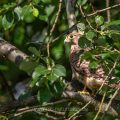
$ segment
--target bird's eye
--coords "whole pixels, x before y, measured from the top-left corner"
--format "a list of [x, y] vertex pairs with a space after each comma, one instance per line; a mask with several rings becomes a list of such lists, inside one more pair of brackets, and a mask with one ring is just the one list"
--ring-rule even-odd
[[69, 39], [73, 39], [73, 35], [68, 36], [71, 38]]

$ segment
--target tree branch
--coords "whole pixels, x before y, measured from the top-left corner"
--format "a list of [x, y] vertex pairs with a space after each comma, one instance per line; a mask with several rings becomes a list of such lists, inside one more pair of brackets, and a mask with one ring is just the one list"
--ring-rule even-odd
[[[95, 12], [85, 15], [84, 18], [86, 17], [90, 17], [102, 12], [105, 12], [106, 11], [120, 6], [120, 4], [115, 4], [117, 5], [114, 5], [110, 7], [99, 10], [95, 11]], [[52, 42], [54, 42], [60, 39], [60, 37], [61, 37], [68, 33], [68, 31], [71, 31], [76, 28], [76, 26], [79, 22], [76, 23], [75, 21], [75, 24], [72, 26], [67, 30], [54, 39], [53, 40]]]
[[12, 62], [18, 65], [20, 64], [22, 60], [26, 59], [28, 56], [24, 53], [22, 52], [14, 46], [9, 43], [3, 39], [1, 37], [0, 40], [0, 56], [5, 57]]
[[74, 8], [75, 0], [65, 0], [66, 9], [67, 17], [69, 28], [71, 28], [72, 27], [74, 28], [72, 30], [70, 29], [71, 30], [68, 32], [72, 32], [77, 30], [77, 27], [73, 27], [74, 26], [76, 23], [76, 17], [74, 11], [75, 13]]
[[[92, 97], [92, 96], [84, 94], [81, 94], [77, 92], [68, 91], [64, 91], [61, 97], [67, 100], [67, 99], [72, 100], [76, 100], [82, 102], [84, 104], [85, 104], [89, 103], [88, 108], [91, 112], [91, 110], [95, 111], [93, 110], [98, 111], [100, 106], [100, 104], [101, 106], [100, 112], [103, 113], [104, 113], [106, 108], [107, 108], [109, 99], [105, 101], [102, 105], [101, 104], [101, 99], [103, 97], [99, 96], [95, 98]], [[13, 112], [11, 111], [17, 109], [22, 108], [28, 106], [37, 104], [38, 103], [37, 98], [36, 96], [31, 96], [24, 100], [13, 101], [5, 104], [0, 107], [0, 113], [6, 113]], [[120, 117], [120, 101], [114, 100], [113, 100], [109, 106], [108, 111], [107, 109], [106, 114], [108, 114], [114, 116]], [[90, 109], [94, 107], [96, 109], [92, 110], [94, 109]]]
[[24, 107], [30, 105], [28, 106], [38, 103], [36, 96], [32, 96], [30, 97], [29, 97], [24, 100], [17, 100], [9, 102], [1, 106], [0, 107], [0, 113], [12, 112], [12, 110], [13, 110]]
[[[101, 104], [101, 100], [99, 96], [98, 100], [97, 98], [94, 98], [89, 95], [81, 94], [76, 92], [66, 91], [63, 93], [63, 98], [70, 99], [72, 99], [80, 101], [85, 104], [89, 102], [90, 102], [89, 106], [87, 106], [91, 109], [89, 110], [93, 110], [90, 108], [93, 108], [94, 107], [96, 112], [97, 111], [98, 111]], [[119, 112], [120, 109], [120, 106], [119, 101], [114, 100], [106, 113], [113, 116], [117, 116], [120, 114], [120, 110]], [[107, 104], [108, 100], [105, 100], [107, 101], [102, 104], [100, 112], [103, 113], [104, 113], [105, 109], [107, 106]]]
[[115, 8], [120, 6], [120, 4], [117, 4], [112, 6], [99, 10], [98, 10], [92, 13], [85, 16], [86, 17], [94, 16], [95, 15], [102, 12]]
[[[107, 16], [107, 20], [109, 23], [111, 19], [110, 10], [109, 8], [106, 12]], [[106, 0], [106, 7], [108, 8], [110, 4], [110, 0]]]

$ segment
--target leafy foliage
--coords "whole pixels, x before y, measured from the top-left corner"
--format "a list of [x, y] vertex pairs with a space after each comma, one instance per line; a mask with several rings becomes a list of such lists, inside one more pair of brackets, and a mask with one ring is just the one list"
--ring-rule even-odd
[[[65, 37], [63, 36], [58, 39], [54, 41], [54, 38], [56, 38], [68, 29], [67, 16], [66, 18], [65, 6], [63, 5], [55, 28], [50, 39], [50, 31], [53, 26], [58, 8], [58, 1], [50, 0], [30, 0], [26, 1], [22, 0], [16, 0], [16, 2], [12, 0], [2, 0], [0, 6], [0, 37], [2, 37], [6, 40], [13, 44], [21, 50], [28, 54], [30, 57], [28, 58], [20, 64], [19, 69], [12, 63], [2, 59], [0, 63], [0, 78], [1, 80], [0, 89], [1, 103], [7, 101], [11, 98], [7, 89], [4, 84], [4, 78], [10, 85], [11, 91], [15, 91], [15, 86], [20, 82], [28, 81], [24, 84], [29, 88], [25, 94], [32, 94], [37, 95], [37, 99], [40, 107], [42, 107], [50, 102], [54, 102], [54, 101], [59, 99], [66, 87], [65, 79], [71, 79], [71, 69], [69, 63], [68, 57], [67, 46], [64, 46], [63, 41]], [[120, 54], [120, 18], [119, 14], [120, 10], [116, 8], [111, 10], [111, 21], [107, 23], [106, 17], [106, 13], [104, 12], [99, 15], [88, 17], [88, 21], [85, 20], [79, 12], [78, 5], [82, 5], [85, 15], [93, 12], [92, 8], [96, 8], [99, 6], [91, 6], [90, 2], [86, 0], [78, 0], [75, 7], [77, 18], [77, 25], [78, 31], [83, 31], [85, 33], [79, 41], [79, 45], [82, 47], [90, 47], [91, 49], [89, 52], [81, 53], [84, 54], [84, 59], [90, 60], [90, 68], [94, 69], [99, 63], [103, 65], [107, 74], [111, 70]], [[74, 101], [71, 102], [67, 101], [68, 102], [58, 104], [53, 107], [56, 111], [57, 107], [59, 112], [65, 112], [66, 114], [62, 116], [55, 114], [55, 118], [64, 119], [76, 113], [78, 109], [84, 107], [78, 103]], [[47, 120], [47, 116], [48, 117], [53, 115], [50, 110], [43, 110], [40, 115], [33, 113], [35, 112], [26, 113], [13, 119], [17, 120], [23, 120], [27, 119], [34, 120]], [[113, 72], [114, 80], [109, 83], [115, 83], [119, 81], [120, 77], [120, 66], [118, 63]], [[87, 111], [87, 107], [83, 114], [85, 118], [78, 116], [78, 119], [92, 120], [96, 113]], [[111, 97], [114, 92], [109, 89], [107, 97]], [[50, 51], [50, 57], [48, 54], [48, 40], [51, 40], [49, 51]], [[100, 8], [105, 8], [104, 1], [101, 1]], [[106, 115], [106, 120], [112, 118]], [[114, 0], [110, 5], [116, 4]], [[86, 116], [84, 113], [88, 113]], [[2, 96], [4, 99], [2, 100]]]

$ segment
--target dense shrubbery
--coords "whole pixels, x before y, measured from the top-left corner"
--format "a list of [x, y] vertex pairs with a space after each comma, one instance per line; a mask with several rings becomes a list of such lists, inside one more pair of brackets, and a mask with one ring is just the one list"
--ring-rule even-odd
[[[0, 101], [1, 103], [9, 101], [10, 98], [12, 101], [12, 91], [15, 95], [15, 87], [18, 83], [22, 83], [22, 88], [24, 91], [23, 87], [27, 89], [25, 94], [20, 96], [17, 98], [23, 100], [29, 96], [33, 95], [37, 95], [38, 104], [34, 104], [41, 107], [41, 112], [40, 110], [38, 115], [36, 111], [26, 113], [20, 116], [14, 117], [15, 120], [33, 119], [38, 120], [55, 119], [54, 118], [64, 119], [68, 118], [73, 114], [83, 107], [80, 102], [72, 100], [65, 100], [61, 103], [53, 105], [48, 105], [48, 107], [44, 107], [47, 103], [59, 100], [61, 95], [66, 87], [66, 80], [71, 80], [71, 70], [68, 58], [69, 50], [68, 46], [64, 46], [64, 41], [66, 34], [68, 30], [68, 23], [64, 1], [62, 3], [61, 13], [59, 10], [60, 5], [59, 1], [49, 0], [15, 0], [17, 1], [9, 0], [2, 0], [0, 3], [0, 36], [10, 43], [18, 48], [22, 51], [26, 53], [29, 57], [21, 63], [18, 67], [4, 58], [1, 58], [0, 67]], [[110, 70], [113, 69], [112, 74], [115, 78], [108, 82], [113, 83], [117, 83], [120, 79], [120, 66], [117, 60], [120, 54], [120, 44], [119, 40], [120, 36], [120, 17], [119, 15], [120, 11], [119, 7], [110, 10], [110, 15], [111, 21], [108, 22], [106, 12], [107, 10], [94, 15], [89, 15], [96, 10], [105, 8], [105, 1], [99, 1], [100, 4], [98, 8], [95, 0], [91, 1], [83, 0], [76, 0], [75, 11], [76, 16], [77, 20], [77, 26], [79, 31], [84, 31], [85, 34], [82, 37], [79, 42], [80, 47], [89, 47], [93, 50], [85, 53], [84, 58], [91, 60], [90, 67], [95, 68], [98, 64], [102, 64], [105, 68], [106, 73], [109, 74]], [[78, 119], [92, 120], [97, 113], [91, 112], [87, 109], [85, 109], [80, 113], [80, 117]], [[114, 92], [113, 90], [108, 90], [106, 97], [110, 98]], [[86, 18], [81, 14], [79, 6], [82, 5], [85, 16], [90, 16]], [[110, 1], [110, 6], [112, 6], [118, 2], [114, 0], [115, 1]], [[7, 112], [4, 116], [0, 116], [2, 118], [7, 120]], [[55, 24], [56, 13], [57, 14], [59, 13], [58, 19]], [[15, 114], [13, 110], [12, 113], [8, 115], [8, 118]], [[111, 119], [110, 116], [106, 116], [106, 120]], [[54, 25], [56, 25], [54, 30], [52, 32], [51, 30]], [[37, 108], [34, 105], [31, 109]], [[65, 111], [65, 115], [61, 114]]]

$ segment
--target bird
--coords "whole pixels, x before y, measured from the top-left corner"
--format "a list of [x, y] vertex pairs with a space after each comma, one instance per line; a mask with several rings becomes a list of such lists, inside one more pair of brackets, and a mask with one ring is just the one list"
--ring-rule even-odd
[[69, 60], [72, 71], [72, 80], [76, 79], [77, 80], [84, 85], [84, 87], [83, 91], [86, 91], [86, 87], [87, 88], [91, 90], [94, 90], [99, 89], [104, 83], [104, 86], [107, 85], [107, 81], [105, 81], [105, 73], [102, 67], [100, 66], [102, 65], [98, 65], [93, 71], [90, 67], [89, 68], [90, 62], [89, 60], [82, 59], [84, 55], [84, 53], [90, 50], [90, 48], [81, 48], [78, 43], [79, 40], [82, 35], [83, 37], [83, 32], [79, 32], [75, 31], [67, 35], [64, 41], [65, 44], [69, 44], [70, 46]]

